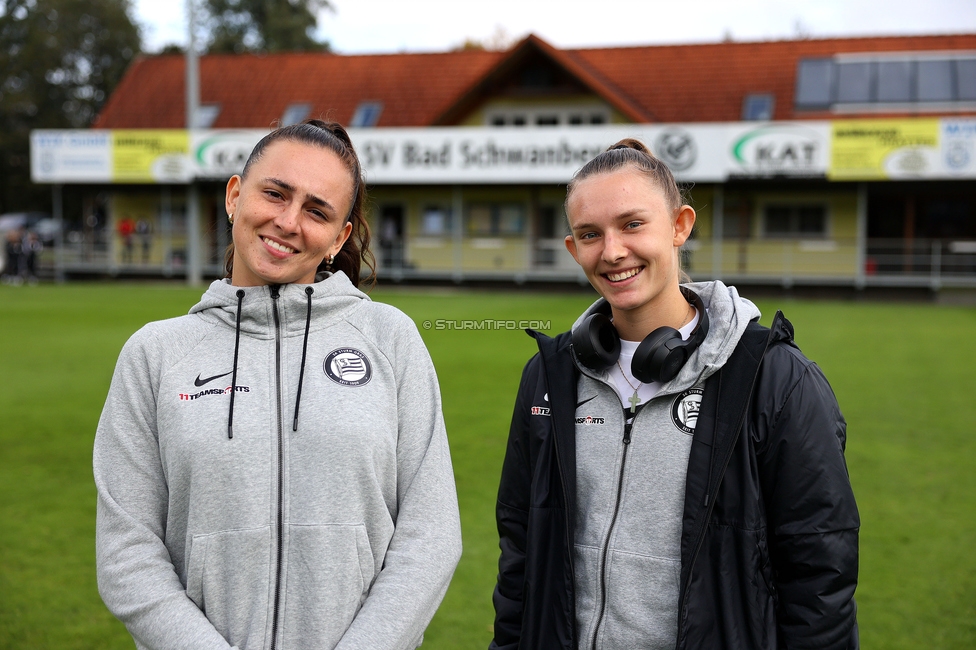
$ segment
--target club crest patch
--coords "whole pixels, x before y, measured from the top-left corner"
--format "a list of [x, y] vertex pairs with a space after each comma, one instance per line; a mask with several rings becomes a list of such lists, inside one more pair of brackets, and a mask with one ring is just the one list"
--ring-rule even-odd
[[323, 363], [323, 369], [325, 373], [332, 381], [345, 386], [363, 386], [371, 380], [371, 365], [365, 354], [357, 349], [349, 348], [339, 348], [328, 354]]
[[688, 434], [693, 434], [697, 425], [697, 421], [701, 405], [703, 393], [703, 389], [699, 388], [692, 388], [683, 392], [676, 396], [672, 404], [671, 413], [673, 423], [681, 431]]

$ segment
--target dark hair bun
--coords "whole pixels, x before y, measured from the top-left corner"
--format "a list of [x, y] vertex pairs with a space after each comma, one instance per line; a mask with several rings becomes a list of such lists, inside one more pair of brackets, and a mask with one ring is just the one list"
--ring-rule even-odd
[[648, 155], [652, 155], [651, 152], [644, 143], [637, 139], [633, 138], [626, 138], [610, 146], [607, 150], [608, 151], [619, 149], [632, 149]]

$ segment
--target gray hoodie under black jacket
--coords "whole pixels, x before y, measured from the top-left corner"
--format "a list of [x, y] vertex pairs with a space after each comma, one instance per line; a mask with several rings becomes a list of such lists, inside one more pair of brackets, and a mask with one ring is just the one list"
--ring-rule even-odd
[[[580, 647], [672, 649], [676, 638], [681, 557], [680, 545], [688, 460], [705, 380], [721, 368], [732, 353], [748, 323], [761, 315], [753, 303], [738, 296], [735, 289], [713, 284], [690, 285], [708, 306], [710, 328], [703, 344], [693, 353], [675, 378], [663, 385], [657, 395], [641, 407], [624, 444], [624, 415], [619, 397], [607, 373], [582, 367], [577, 391], [576, 438], [577, 506], [574, 557], [576, 570], [577, 620]], [[602, 302], [598, 302], [580, 317], [573, 329]]]
[[491, 650], [537, 648], [576, 650], [689, 649], [769, 650], [790, 647], [854, 650], [858, 645], [854, 592], [857, 580], [859, 519], [843, 455], [847, 428], [824, 374], [792, 344], [793, 327], [778, 313], [769, 330], [750, 321], [759, 315], [755, 306], [719, 281], [687, 285], [704, 301], [710, 325], [707, 337], [682, 368], [637, 414], [628, 432], [619, 395], [605, 373], [580, 366], [573, 352], [569, 332], [550, 338], [534, 332], [540, 350], [525, 367], [516, 401], [496, 506], [501, 552], [494, 599], [496, 614]]
[[94, 472], [98, 495], [97, 554], [99, 591], [110, 610], [126, 625], [139, 648], [212, 649], [416, 648], [446, 590], [460, 555], [460, 528], [456, 493], [436, 376], [424, 344], [410, 318], [390, 306], [372, 302], [340, 273], [315, 284], [241, 288], [215, 281], [189, 315], [147, 325], [129, 339], [121, 354], [97, 431], [94, 450]]

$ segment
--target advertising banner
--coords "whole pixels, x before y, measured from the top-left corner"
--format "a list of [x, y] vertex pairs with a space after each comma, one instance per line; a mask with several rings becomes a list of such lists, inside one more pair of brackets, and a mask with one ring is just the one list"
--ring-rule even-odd
[[189, 162], [194, 178], [225, 181], [233, 175], [241, 173], [251, 151], [261, 138], [268, 134], [269, 130], [248, 129], [250, 130], [195, 130], [191, 132], [191, 158]]
[[939, 146], [940, 119], [926, 119], [845, 120], [832, 122], [832, 155], [829, 177], [834, 180], [869, 180], [895, 178], [930, 178], [940, 176], [942, 168]]
[[30, 149], [31, 177], [34, 183], [91, 183], [112, 182], [111, 131], [97, 130], [36, 130], [31, 133]]
[[[828, 178], [834, 181], [913, 178], [976, 178], [976, 118], [924, 119], [692, 124], [638, 124], [518, 128], [457, 127], [349, 129], [350, 135], [359, 154], [368, 183], [376, 185], [566, 183], [579, 168], [610, 145], [624, 138], [637, 138], [649, 146], [683, 182], [722, 182], [731, 178]], [[33, 131], [31, 138], [31, 177], [37, 183], [186, 183], [194, 179], [222, 181], [241, 171], [252, 148], [269, 131], [258, 129], [224, 130]]]
[[190, 134], [185, 130], [112, 130], [112, 178], [114, 182], [129, 183], [187, 183], [193, 178], [188, 161]]
[[941, 121], [941, 159], [946, 177], [951, 178], [956, 177], [971, 178], [976, 177], [976, 119], [947, 119]]
[[733, 178], [780, 177], [825, 177], [830, 158], [830, 130], [827, 122], [779, 122], [754, 124], [737, 123], [727, 126], [726, 170], [727, 177]]
[[613, 143], [625, 138], [639, 138], [670, 166], [679, 180], [706, 182], [721, 180], [725, 175], [722, 152], [726, 127], [722, 125], [635, 125], [525, 128], [471, 128], [351, 129], [350, 133], [371, 184], [516, 183], [567, 183], [579, 168]]

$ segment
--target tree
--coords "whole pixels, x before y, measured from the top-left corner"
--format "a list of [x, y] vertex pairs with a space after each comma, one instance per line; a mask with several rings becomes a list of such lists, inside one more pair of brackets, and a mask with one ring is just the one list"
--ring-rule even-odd
[[208, 50], [214, 53], [305, 51], [329, 51], [329, 43], [316, 40], [314, 34], [317, 24], [317, 11], [334, 8], [328, 0], [203, 0], [203, 10], [206, 15], [204, 23], [209, 32]]
[[49, 190], [32, 186], [29, 177], [29, 132], [38, 128], [81, 128], [89, 125], [140, 49], [140, 34], [130, 17], [130, 0], [0, 0], [0, 154], [0, 211], [48, 208]]

